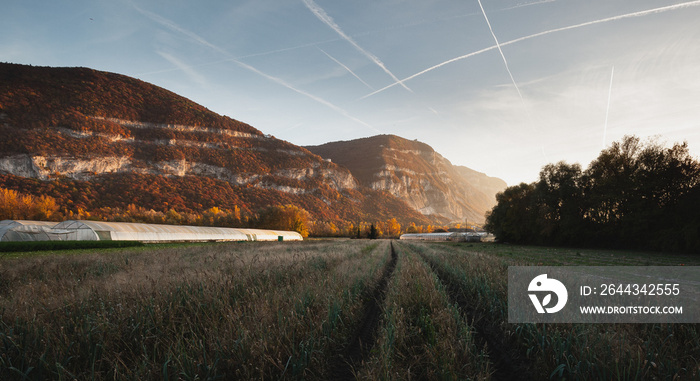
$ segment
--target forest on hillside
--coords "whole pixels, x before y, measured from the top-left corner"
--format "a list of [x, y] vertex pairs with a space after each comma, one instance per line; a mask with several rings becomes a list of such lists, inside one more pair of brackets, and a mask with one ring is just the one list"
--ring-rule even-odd
[[[357, 226], [389, 221], [394, 218], [406, 226], [412, 222], [422, 226], [434, 223], [437, 218], [424, 216], [387, 192], [345, 186], [353, 178], [346, 170], [290, 143], [266, 135], [249, 125], [215, 113], [185, 98], [162, 88], [127, 76], [84, 68], [52, 68], [0, 63], [0, 152], [10, 169], [0, 173], [0, 188], [21, 193], [21, 197], [43, 200], [43, 206], [23, 209], [22, 215], [32, 219], [87, 218], [182, 224], [222, 224], [226, 226], [248, 226], [265, 208], [292, 205], [307, 212], [324, 227], [322, 234], [336, 234], [340, 231], [355, 231]], [[42, 172], [28, 176], [16, 167], [18, 161]], [[106, 159], [119, 165], [106, 169], [94, 162]], [[214, 223], [203, 217], [213, 209], [220, 211]], [[84, 162], [92, 162], [76, 174], [70, 171], [81, 166]], [[54, 214], [47, 205], [57, 206]], [[35, 164], [44, 160], [53, 165]], [[16, 215], [17, 211], [9, 211], [6, 216]]]
[[7, 123], [27, 129], [59, 125], [78, 130], [87, 130], [117, 134], [129, 135], [119, 124], [103, 120], [96, 120], [88, 117], [93, 116], [107, 117], [155, 123], [178, 124], [210, 127], [245, 132], [262, 136], [261, 132], [249, 125], [224, 116], [220, 116], [204, 107], [167, 90], [140, 80], [123, 75], [84, 68], [52, 68], [6, 63], [0, 63], [0, 112], [6, 113]]
[[653, 139], [645, 142], [634, 136], [627, 136], [605, 149], [584, 171], [580, 164], [559, 163], [546, 165], [540, 172], [539, 180], [529, 184], [523, 183], [508, 188], [497, 196], [497, 204], [487, 217], [486, 229], [492, 232], [500, 242], [552, 245], [569, 245], [694, 252], [700, 253], [700, 162], [692, 157], [686, 143], [677, 143], [669, 148]]
[[[90, 183], [84, 183], [78, 187], [61, 187], [61, 181], [35, 183], [66, 191], [65, 196], [56, 198], [45, 194], [37, 196], [12, 189], [0, 187], [0, 220], [23, 220], [60, 221], [73, 219], [124, 222], [136, 222], [158, 224], [255, 228], [297, 231], [304, 237], [312, 236], [319, 237], [385, 238], [390, 237], [396, 238], [405, 232], [429, 232], [451, 228], [462, 228], [462, 224], [443, 225], [400, 223], [394, 216], [383, 219], [347, 220], [316, 218], [304, 208], [293, 204], [274, 204], [252, 209], [233, 204], [225, 203], [226, 207], [201, 205], [196, 209], [187, 208], [172, 198], [173, 204], [164, 203], [165, 209], [156, 210], [132, 203], [124, 204], [115, 201], [112, 206], [86, 207], [90, 199], [97, 196], [99, 192], [92, 188]], [[127, 192], [123, 192], [127, 200], [133, 200]]]

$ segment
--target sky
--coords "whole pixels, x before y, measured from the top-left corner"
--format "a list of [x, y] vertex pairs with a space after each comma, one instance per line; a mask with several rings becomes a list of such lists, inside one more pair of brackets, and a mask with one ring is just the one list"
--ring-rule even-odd
[[510, 185], [536, 181], [543, 165], [564, 161], [586, 167], [605, 147], [627, 135], [656, 139], [669, 145], [687, 140], [693, 157], [700, 155], [700, 1], [622, 0], [225, 0], [79, 0], [63, 1], [7, 0], [0, 15], [0, 61], [40, 66], [85, 67], [128, 75], [171, 90], [218, 113], [243, 121], [266, 133], [298, 145], [315, 145], [388, 133], [425, 142], [455, 165], [463, 165], [506, 181]]

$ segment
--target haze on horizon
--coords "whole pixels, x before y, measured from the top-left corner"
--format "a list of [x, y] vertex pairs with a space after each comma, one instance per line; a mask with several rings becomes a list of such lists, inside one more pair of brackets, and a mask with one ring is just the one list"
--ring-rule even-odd
[[669, 144], [687, 141], [694, 156], [700, 153], [700, 17], [700, 1], [620, 0], [520, 0], [426, 1], [408, 0], [337, 2], [326, 0], [264, 0], [207, 2], [151, 0], [83, 1], [64, 2], [10, 1], [0, 15], [0, 61], [45, 66], [79, 66], [129, 75], [171, 90], [219, 113], [249, 123], [261, 131], [302, 146], [383, 134], [393, 134], [427, 143], [452, 162], [504, 179], [509, 185], [536, 180], [542, 166], [562, 160], [581, 163], [584, 168], [610, 143], [632, 133], [644, 139], [654, 136]]

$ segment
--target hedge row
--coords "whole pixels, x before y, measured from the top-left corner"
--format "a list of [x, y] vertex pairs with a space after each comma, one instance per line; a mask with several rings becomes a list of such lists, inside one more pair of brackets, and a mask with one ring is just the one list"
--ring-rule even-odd
[[0, 242], [0, 253], [5, 252], [23, 252], [38, 251], [61, 250], [104, 248], [118, 248], [142, 246], [145, 244], [138, 241], [26, 241], [22, 242]]

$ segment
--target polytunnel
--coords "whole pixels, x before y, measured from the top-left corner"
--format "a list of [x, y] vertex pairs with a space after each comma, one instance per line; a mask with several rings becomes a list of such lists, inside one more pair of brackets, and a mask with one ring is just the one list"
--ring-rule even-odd
[[4, 220], [0, 222], [0, 241], [38, 241], [59, 240], [63, 240], [67, 237], [54, 233], [52, 228], [58, 223], [56, 222], [21, 220]]
[[400, 236], [400, 240], [411, 240], [432, 241], [450, 241], [452, 237], [453, 233], [449, 232], [443, 232], [439, 233], [407, 233]]
[[152, 224], [117, 222], [111, 222], [80, 220], [70, 220], [59, 223], [53, 230], [75, 232], [77, 240], [100, 240], [156, 242], [161, 241], [294, 241], [303, 239], [299, 233], [290, 231], [280, 231], [253, 229], [245, 229], [213, 227]]
[[246, 235], [248, 241], [298, 241], [303, 240], [302, 236], [298, 232], [292, 231], [267, 230], [265, 229], [249, 229], [237, 228], [233, 229], [241, 233]]
[[481, 240], [481, 236], [475, 233], [463, 232], [443, 232], [439, 233], [409, 233], [401, 235], [400, 238], [402, 240], [410, 240], [433, 241], [442, 241], [465, 242], [478, 242]]

